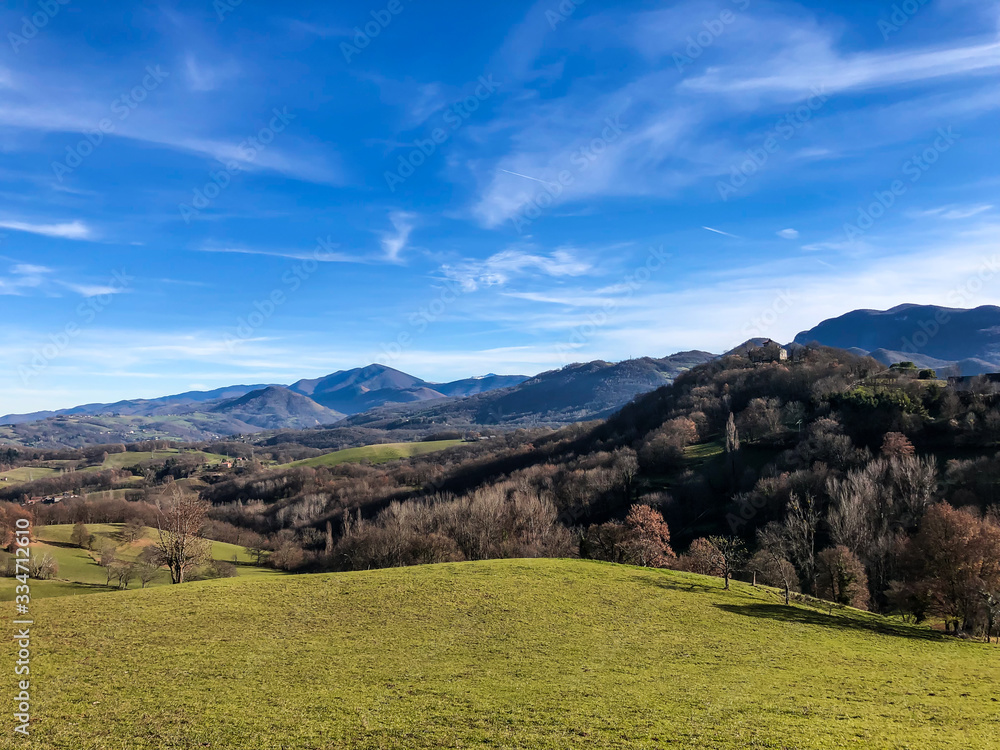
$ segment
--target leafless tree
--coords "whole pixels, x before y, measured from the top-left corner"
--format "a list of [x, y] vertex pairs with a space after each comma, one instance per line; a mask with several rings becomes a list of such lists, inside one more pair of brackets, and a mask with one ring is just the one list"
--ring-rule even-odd
[[[739, 462], [740, 440], [734, 416], [732, 412], [730, 412], [727, 420], [725, 432], [725, 451], [727, 463], [729, 467], [732, 478], [735, 483]], [[728, 577], [725, 582], [728, 588]]]
[[760, 546], [760, 551], [755, 559], [762, 558], [761, 562], [767, 564], [757, 566], [772, 573], [772, 579], [776, 579], [783, 589], [785, 604], [789, 604], [791, 590], [797, 586], [797, 575], [795, 567], [787, 560], [791, 553], [791, 546], [785, 525], [778, 522], [771, 522], [758, 532], [758, 542]]
[[[1000, 592], [990, 591], [980, 591], [983, 602], [983, 608], [986, 616], [985, 635], [985, 641], [989, 643], [995, 628], [996, 623], [1000, 620]], [[1000, 643], [1000, 635], [998, 635], [998, 643]]]
[[89, 545], [90, 534], [86, 525], [81, 522], [77, 522], [74, 526], [70, 539], [71, 543], [83, 548]]
[[117, 549], [115, 545], [109, 542], [103, 545], [101, 549], [99, 564], [105, 568], [109, 568], [117, 561]]
[[127, 543], [131, 543], [143, 537], [144, 533], [144, 526], [141, 520], [136, 518], [131, 518], [124, 526], [121, 533], [122, 539]]
[[136, 574], [139, 580], [143, 589], [154, 579], [161, 567], [158, 550], [154, 547], [147, 547], [139, 556], [136, 563]]
[[58, 564], [54, 557], [48, 552], [41, 556], [35, 555], [30, 556], [29, 561], [29, 574], [31, 578], [42, 580], [53, 578], [58, 574]]
[[613, 468], [622, 488], [626, 500], [630, 500], [632, 496], [636, 480], [639, 470], [639, 465], [636, 453], [632, 448], [623, 448], [616, 451], [615, 450]]
[[697, 538], [691, 544], [687, 552], [679, 556], [676, 567], [681, 570], [703, 575], [722, 576], [724, 567], [724, 561], [720, 553], [707, 538]]
[[264, 559], [267, 555], [266, 540], [261, 534], [251, 531], [244, 536], [245, 542], [244, 549], [248, 555], [254, 558], [255, 564], [259, 566], [263, 564]]
[[747, 559], [747, 552], [743, 541], [736, 537], [722, 536], [711, 536], [707, 539], [718, 551], [720, 560], [722, 564], [722, 572], [725, 583], [724, 588], [729, 590], [732, 574], [743, 566]]
[[778, 431], [781, 426], [781, 402], [775, 398], [758, 398], [751, 400], [739, 417], [737, 426], [745, 432], [751, 442], [769, 437]]
[[725, 447], [726, 453], [734, 453], [740, 451], [740, 441], [738, 432], [733, 413], [730, 411], [726, 426]]
[[934, 460], [905, 455], [876, 459], [860, 469], [852, 471], [842, 480], [830, 479], [827, 489], [832, 501], [829, 519], [833, 540], [836, 544], [845, 546], [857, 555], [866, 566], [873, 600], [888, 589], [896, 567], [896, 552], [906, 534], [916, 529], [937, 492], [937, 472]]
[[816, 560], [816, 535], [820, 520], [820, 515], [811, 495], [807, 494], [801, 499], [793, 492], [790, 497], [784, 522], [784, 530], [787, 540], [788, 557], [800, 570], [809, 592], [815, 592]]
[[210, 558], [211, 543], [199, 535], [206, 520], [208, 504], [201, 500], [195, 495], [185, 491], [174, 485], [157, 518], [157, 528], [158, 534], [156, 545], [162, 563], [169, 568], [172, 584], [183, 583], [187, 574], [194, 568]]
[[129, 584], [135, 576], [136, 572], [135, 566], [132, 562], [126, 561], [120, 561], [111, 566], [109, 570], [113, 571], [113, 576], [117, 578], [119, 589], [127, 590]]

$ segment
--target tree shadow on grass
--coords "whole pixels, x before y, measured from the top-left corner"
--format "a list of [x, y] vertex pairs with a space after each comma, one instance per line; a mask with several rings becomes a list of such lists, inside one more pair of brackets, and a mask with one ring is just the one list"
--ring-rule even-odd
[[898, 624], [888, 620], [881, 619], [876, 615], [867, 615], [846, 616], [842, 614], [831, 614], [794, 605], [757, 603], [753, 604], [714, 604], [717, 608], [730, 613], [782, 622], [820, 626], [840, 630], [848, 630], [920, 640], [939, 642], [950, 640], [947, 636], [932, 630]]
[[735, 587], [726, 592], [722, 578], [708, 577], [699, 577], [708, 579], [708, 583], [696, 580], [691, 581], [664, 576], [649, 577], [645, 576], [635, 580], [640, 583], [658, 588], [688, 593], [692, 592], [717, 594], [730, 593], [739, 596], [749, 596]]
[[41, 544], [42, 543], [48, 546], [64, 549], [83, 549], [79, 545], [67, 542], [55, 541], [47, 541], [41, 540]]
[[116, 585], [76, 581], [67, 579], [50, 579], [52, 580], [56, 580], [60, 582], [70, 584], [82, 588], [94, 589], [96, 591], [108, 591], [117, 589]]

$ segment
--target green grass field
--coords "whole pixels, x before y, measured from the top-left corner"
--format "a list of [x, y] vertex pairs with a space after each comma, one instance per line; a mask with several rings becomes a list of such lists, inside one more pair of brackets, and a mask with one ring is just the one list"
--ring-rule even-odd
[[[583, 561], [514, 560], [256, 580], [232, 579], [147, 590], [43, 600], [33, 604], [33, 747], [84, 750], [188, 748], [275, 750], [279, 748], [675, 748], [796, 750], [838, 748], [931, 750], [1000, 747], [1000, 648], [947, 637], [851, 610], [821, 610], [780, 604], [775, 592], [737, 583], [726, 593], [720, 579]], [[4, 680], [0, 700], [12, 704], [13, 680]], [[4, 638], [5, 658], [13, 662], [12, 640]]]
[[[225, 456], [207, 452], [175, 449], [171, 448], [149, 452], [129, 452], [109, 454], [102, 464], [78, 469], [82, 472], [96, 472], [112, 469], [119, 469], [147, 462], [163, 463], [168, 459], [180, 456], [193, 457], [206, 464], [217, 464], [225, 460]], [[14, 485], [58, 475], [64, 466], [76, 463], [68, 461], [51, 461], [46, 466], [22, 467], [0, 473], [0, 478], [6, 478], [7, 482], [0, 484], [0, 487]]]
[[359, 462], [366, 460], [375, 464], [431, 453], [449, 448], [461, 444], [463, 440], [441, 440], [435, 441], [392, 443], [371, 445], [337, 451], [308, 459], [293, 462], [288, 466], [333, 466], [344, 463]]
[[164, 463], [169, 459], [182, 456], [195, 458], [200, 461], [209, 464], [216, 464], [225, 460], [225, 456], [201, 451], [181, 450], [171, 448], [147, 452], [129, 452], [109, 454], [101, 466], [88, 467], [83, 471], [100, 471], [115, 468], [123, 468], [146, 462]]
[[[73, 525], [50, 525], [36, 529], [36, 543], [31, 546], [34, 554], [51, 554], [57, 561], [59, 569], [55, 580], [32, 581], [32, 598], [43, 598], [108, 591], [106, 570], [98, 564], [100, 543], [93, 552], [70, 544]], [[251, 565], [252, 559], [242, 547], [217, 541], [212, 541], [212, 559], [237, 563], [237, 572], [240, 577], [270, 577], [285, 575], [277, 570]], [[127, 545], [119, 538], [123, 524], [89, 524], [88, 531], [104, 542], [116, 544], [118, 559], [135, 560], [141, 552], [155, 537], [156, 531], [147, 528], [144, 538]], [[18, 581], [10, 578], [0, 578], [0, 601], [12, 601]], [[170, 585], [169, 573], [163, 568], [147, 587]], [[141, 587], [137, 579], [130, 584], [130, 589]]]
[[684, 451], [686, 457], [693, 463], [702, 463], [723, 454], [724, 450], [724, 443], [717, 441], [695, 444], [687, 446]]
[[41, 479], [57, 475], [61, 473], [59, 469], [44, 467], [20, 467], [4, 472], [0, 472], [0, 478], [6, 478], [7, 481], [0, 485], [4, 487]]

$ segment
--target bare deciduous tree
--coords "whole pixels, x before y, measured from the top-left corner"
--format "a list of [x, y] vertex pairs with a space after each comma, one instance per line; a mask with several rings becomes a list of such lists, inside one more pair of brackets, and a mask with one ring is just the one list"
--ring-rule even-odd
[[725, 447], [726, 453], [737, 453], [740, 449], [740, 441], [738, 432], [733, 413], [731, 411], [726, 424]]
[[99, 564], [105, 568], [109, 568], [117, 561], [117, 549], [115, 545], [109, 542], [106, 542], [101, 549]]
[[[789, 604], [791, 590], [797, 586], [797, 576], [794, 566], [787, 560], [791, 555], [791, 545], [785, 524], [777, 522], [771, 522], [758, 532], [758, 542], [761, 549], [756, 556], [766, 563], [766, 568], [783, 588], [785, 604]], [[758, 566], [764, 570], [764, 565]]]
[[131, 518], [124, 526], [121, 533], [122, 540], [127, 543], [131, 543], [143, 537], [144, 533], [144, 526], [141, 520], [136, 518]]
[[127, 590], [129, 584], [136, 574], [136, 569], [134, 563], [127, 561], [120, 561], [109, 567], [109, 570], [114, 578], [117, 578], [119, 589]]
[[161, 509], [157, 521], [158, 536], [156, 546], [162, 563], [169, 568], [172, 584], [183, 583], [187, 574], [210, 557], [211, 542], [201, 537], [201, 530], [206, 520], [208, 504], [201, 500], [197, 496], [185, 491], [174, 485], [168, 498]]
[[647, 505], [638, 504], [632, 506], [626, 520], [627, 537], [624, 545], [627, 561], [644, 567], [669, 567], [676, 561], [676, 556], [670, 545], [670, 532], [662, 514], [657, 510]]
[[70, 539], [71, 543], [83, 548], [89, 546], [90, 534], [86, 525], [81, 522], [77, 522], [74, 526]]
[[139, 579], [141, 584], [141, 588], [145, 588], [155, 577], [160, 569], [159, 551], [154, 547], [147, 547], [139, 556], [136, 563], [136, 574]]
[[261, 534], [251, 531], [244, 535], [245, 542], [244, 547], [245, 552], [255, 560], [255, 564], [259, 566], [263, 564], [264, 560], [267, 555], [266, 540]]
[[722, 564], [722, 573], [725, 583], [724, 588], [729, 589], [731, 576], [735, 571], [740, 569], [747, 560], [747, 552], [743, 541], [736, 537], [722, 536], [711, 536], [707, 539], [718, 551], [720, 560]]
[[855, 471], [850, 471], [844, 480], [830, 480], [827, 488], [832, 501], [829, 519], [833, 540], [836, 544], [845, 546], [857, 555], [866, 566], [873, 601], [883, 596], [896, 572], [896, 551], [905, 535], [917, 527], [937, 493], [937, 474], [935, 460], [905, 455], [891, 458], [880, 458]]
[[809, 592], [815, 592], [816, 560], [816, 535], [820, 520], [820, 516], [812, 497], [808, 493], [801, 499], [793, 492], [789, 500], [786, 517], [783, 525], [788, 544], [787, 550], [789, 558], [800, 570]]
[[29, 557], [29, 574], [31, 578], [42, 580], [53, 578], [58, 574], [58, 564], [54, 557], [48, 552], [41, 556], [33, 555]]

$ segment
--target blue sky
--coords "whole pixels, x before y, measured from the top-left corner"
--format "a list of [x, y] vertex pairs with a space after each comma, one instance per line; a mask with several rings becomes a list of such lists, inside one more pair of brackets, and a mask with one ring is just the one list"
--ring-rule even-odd
[[532, 373], [577, 361], [666, 354], [692, 348], [720, 351], [756, 334], [781, 340], [849, 309], [913, 302], [968, 306], [997, 303], [1000, 17], [995, 3], [954, 0], [891, 2], [543, 2], [470, 4], [465, 2], [277, 3], [260, 0], [133, 4], [54, 1], [4, 4], [0, 24], [0, 414], [243, 383], [285, 382], [379, 361], [433, 381], [487, 373]]

